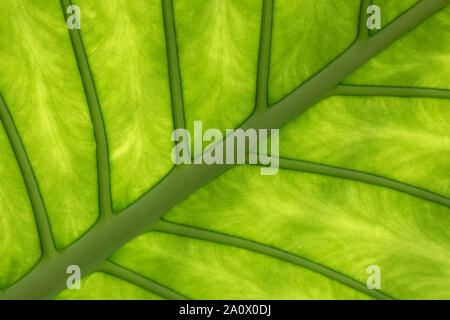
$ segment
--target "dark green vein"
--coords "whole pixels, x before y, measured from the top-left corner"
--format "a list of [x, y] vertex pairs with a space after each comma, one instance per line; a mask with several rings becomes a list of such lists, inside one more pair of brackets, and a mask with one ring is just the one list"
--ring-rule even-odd
[[[108, 147], [106, 132], [95, 86], [79, 30], [74, 29], [69, 31], [73, 49], [76, 59], [84, 88], [93, 126], [94, 134], [97, 146], [97, 162], [98, 180], [99, 196], [100, 216], [102, 219], [110, 217], [112, 213], [110, 179]], [[71, 4], [71, 0], [61, 0], [61, 4], [66, 20], [68, 17], [66, 10]]]
[[174, 122], [174, 129], [185, 128], [184, 110], [183, 103], [182, 84], [179, 66], [179, 62], [176, 35], [173, 7], [172, 0], [162, 0], [163, 6], [163, 12], [166, 42], [169, 74], [171, 93]]
[[111, 275], [133, 284], [158, 295], [164, 298], [172, 300], [187, 300], [188, 298], [164, 286], [159, 284], [136, 273], [120, 266], [109, 261], [105, 261], [99, 269], [98, 271]]
[[370, 5], [371, 4], [371, 0], [361, 0], [359, 23], [358, 40], [366, 40], [369, 36], [369, 29], [368, 29], [366, 24], [368, 16], [367, 15], [367, 9]]
[[330, 176], [351, 180], [363, 182], [370, 184], [392, 189], [398, 191], [420, 198], [448, 207], [450, 207], [450, 199], [426, 190], [401, 182], [371, 174], [343, 168], [339, 168], [325, 165], [296, 160], [284, 159], [280, 159], [280, 168], [294, 170]]
[[398, 181], [368, 173], [342, 168], [329, 166], [305, 161], [288, 159], [280, 159], [280, 168], [305, 172], [341, 178], [344, 179], [357, 181], [392, 189], [404, 193], [448, 207], [450, 207], [450, 199], [446, 197], [421, 188], [420, 188]]
[[450, 99], [450, 90], [427, 88], [401, 87], [367, 86], [339, 85], [333, 92], [334, 95], [354, 96], [384, 96], [407, 97], [418, 97], [433, 98]]
[[55, 246], [46, 210], [38, 185], [24, 147], [13, 120], [5, 103], [2, 96], [0, 94], [0, 117], [8, 137], [18, 163], [30, 200], [34, 214], [40, 238], [41, 245], [44, 257], [50, 256], [56, 253]]
[[271, 129], [279, 128], [325, 97], [344, 79], [354, 70], [358, 68], [384, 49], [389, 46], [399, 38], [417, 26], [424, 20], [430, 17], [443, 8], [448, 5], [448, 0], [428, 0], [420, 2], [389, 25], [372, 36], [365, 41], [357, 41], [341, 55], [331, 62], [328, 66], [272, 107], [261, 113], [256, 113], [241, 127], [260, 129], [260, 128]]
[[[150, 191], [114, 218], [97, 224], [76, 242], [55, 257], [37, 266], [18, 282], [7, 290], [0, 298], [5, 299], [40, 299], [51, 298], [64, 288], [67, 276], [65, 272], [67, 265], [76, 264], [87, 274], [93, 271], [115, 251], [130, 240], [146, 231], [168, 211], [201, 187], [233, 167], [233, 165], [203, 165], [178, 166]], [[348, 75], [405, 34], [448, 5], [449, 0], [427, 0], [422, 1], [379, 32], [365, 41], [358, 41], [321, 71], [274, 106], [262, 112], [255, 112], [240, 128], [269, 129], [280, 128], [328, 95]], [[256, 148], [251, 143], [249, 149]]]
[[260, 46], [258, 68], [257, 90], [256, 99], [256, 111], [265, 110], [268, 106], [268, 84], [270, 63], [271, 45], [272, 24], [273, 14], [273, 0], [263, 0], [262, 28], [261, 26]]
[[[176, 30], [174, 16], [173, 4], [172, 0], [162, 0], [162, 4], [166, 43], [170, 86], [172, 106], [172, 110], [174, 125], [174, 129], [181, 129], [185, 128], [184, 108], [181, 76], [180, 72], [178, 51], [176, 37]], [[181, 146], [177, 144], [177, 148], [181, 148]], [[177, 151], [177, 156], [180, 154]]]
[[369, 290], [366, 285], [339, 272], [307, 259], [263, 244], [233, 236], [222, 234], [217, 232], [209, 231], [197, 228], [180, 225], [164, 221], [159, 221], [152, 230], [201, 240], [207, 241], [240, 248], [266, 255], [307, 269], [359, 291], [377, 299], [392, 300], [393, 298], [386, 294], [378, 290]]

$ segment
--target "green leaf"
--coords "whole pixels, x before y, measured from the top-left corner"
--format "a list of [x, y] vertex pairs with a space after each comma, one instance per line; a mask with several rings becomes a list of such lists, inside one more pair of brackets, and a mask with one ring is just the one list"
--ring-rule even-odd
[[381, 24], [383, 27], [385, 26], [407, 10], [409, 9], [419, 2], [421, 0], [408, 0], [400, 1], [378, 0], [371, 0], [371, 3], [380, 7], [382, 13], [381, 18]]
[[358, 24], [361, 0], [341, 1], [302, 1], [296, 0], [288, 4], [284, 1], [274, 1], [272, 41], [269, 86], [269, 101], [271, 105], [280, 100], [323, 68], [339, 55], [356, 40], [358, 33]]
[[[450, 118], [449, 114], [450, 18], [449, 0], [396, 1], [302, 0], [120, 0], [50, 0], [42, 3], [23, 0], [5, 0], [0, 3], [0, 150], [0, 252], [0, 299], [450, 299]], [[280, 129], [280, 171], [274, 176], [260, 176], [260, 165], [174, 165], [171, 158], [173, 129], [186, 128], [193, 133], [194, 121], [202, 120], [204, 128]], [[381, 6], [382, 29], [372, 33], [366, 28], [367, 8], [371, 3]], [[81, 30], [68, 30], [66, 8], [73, 3], [81, 8]], [[67, 266], [78, 265], [82, 273], [81, 290], [66, 288]], [[381, 269], [381, 289], [369, 289], [366, 284], [370, 265]]]
[[[448, 32], [448, 28], [450, 13], [448, 9], [438, 13], [434, 16], [423, 23], [423, 25], [415, 29], [397, 41], [390, 47], [364, 65], [349, 76], [343, 83], [353, 85], [399, 86], [404, 87], [432, 88], [441, 89], [450, 89], [450, 76], [448, 71], [448, 64], [450, 52], [450, 46], [448, 42], [444, 40]], [[404, 3], [396, 1], [379, 1], [385, 3]], [[390, 12], [389, 7], [381, 12]], [[431, 33], [437, 36], [430, 36]], [[383, 4], [380, 9], [383, 10]]]

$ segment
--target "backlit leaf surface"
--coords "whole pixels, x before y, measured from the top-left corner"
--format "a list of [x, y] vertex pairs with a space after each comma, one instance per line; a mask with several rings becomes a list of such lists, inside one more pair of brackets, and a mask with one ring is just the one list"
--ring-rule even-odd
[[[125, 299], [450, 299], [450, 11], [447, 0], [371, 1], [382, 9], [382, 30], [370, 33], [365, 26], [367, 0], [132, 0], [72, 0], [82, 10], [82, 30], [68, 31], [64, 12], [70, 1], [3, 0], [0, 4], [0, 150], [0, 298]], [[261, 176], [259, 165], [242, 165], [224, 169], [203, 165], [175, 166], [171, 158], [173, 129], [185, 127], [194, 135], [194, 121], [203, 121], [203, 130], [213, 127], [222, 130], [241, 127], [280, 128], [280, 171], [274, 176]], [[80, 290], [66, 290], [67, 265], [80, 265], [83, 277]], [[381, 289], [373, 290], [366, 288], [367, 268], [374, 265], [381, 268]]]

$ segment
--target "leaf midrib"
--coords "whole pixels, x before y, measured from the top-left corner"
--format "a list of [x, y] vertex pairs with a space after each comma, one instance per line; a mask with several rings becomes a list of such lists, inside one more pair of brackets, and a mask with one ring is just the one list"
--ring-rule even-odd
[[[120, 214], [98, 223], [87, 233], [70, 247], [61, 252], [54, 258], [40, 263], [19, 282], [5, 292], [2, 299], [35, 299], [50, 298], [63, 289], [66, 277], [65, 271], [66, 265], [77, 264], [84, 270], [84, 274], [92, 272], [116, 250], [133, 238], [144, 232], [172, 207], [186, 198], [193, 192], [234, 166], [230, 165], [214, 166], [201, 165], [189, 166], [183, 165], [176, 168], [162, 181], [145, 195]], [[349, 74], [389, 45], [448, 4], [448, 0], [426, 0], [419, 3], [384, 29], [368, 39], [360, 38], [347, 50], [325, 68], [281, 101], [266, 111], [254, 114], [243, 124], [242, 128], [268, 129], [279, 128], [317, 102], [328, 95]], [[65, 0], [60, 0], [64, 3], [69, 3]]]

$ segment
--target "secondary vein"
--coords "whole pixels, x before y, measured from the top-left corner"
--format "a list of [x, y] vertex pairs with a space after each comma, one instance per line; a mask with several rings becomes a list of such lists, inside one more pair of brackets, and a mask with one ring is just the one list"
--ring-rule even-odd
[[260, 46], [258, 66], [257, 94], [256, 97], [256, 111], [263, 110], [268, 107], [268, 84], [270, 63], [271, 45], [272, 28], [273, 14], [273, 0], [264, 0], [263, 3], [262, 26], [261, 29]]
[[377, 299], [392, 300], [393, 298], [386, 294], [378, 290], [369, 290], [366, 285], [343, 274], [337, 271], [305, 258], [259, 243], [241, 238], [220, 233], [168, 222], [160, 220], [154, 227], [152, 231], [157, 231], [187, 237], [237, 247], [269, 256], [307, 269], [359, 291]]
[[1, 95], [0, 96], [0, 118], [8, 137], [24, 180], [25, 185], [28, 193], [34, 214], [42, 248], [43, 253], [43, 257], [52, 256], [56, 251], [54, 241], [52, 234], [48, 217], [38, 184], [24, 147], [11, 115]]
[[298, 160], [284, 159], [280, 159], [280, 168], [305, 172], [330, 176], [351, 180], [358, 181], [391, 189], [404, 193], [448, 207], [450, 207], [450, 199], [446, 197], [408, 184], [372, 174], [344, 168], [335, 167]]
[[366, 24], [367, 14], [367, 9], [369, 6], [371, 2], [371, 0], [361, 0], [359, 23], [358, 40], [366, 40], [369, 36], [369, 29], [368, 29]]
[[184, 109], [183, 102], [182, 85], [179, 65], [179, 61], [176, 37], [176, 33], [172, 0], [163, 0], [163, 14], [165, 31], [168, 62], [169, 76], [171, 93], [174, 124], [175, 129], [185, 128]]
[[[106, 132], [95, 86], [79, 30], [75, 29], [69, 31], [74, 54], [78, 65], [91, 117], [97, 149], [97, 163], [98, 179], [99, 197], [100, 217], [103, 219], [110, 217], [112, 213], [111, 196], [109, 163], [108, 146]], [[61, 4], [66, 20], [69, 15], [65, 11], [71, 4], [71, 0], [61, 0]]]
[[188, 298], [169, 288], [165, 286], [159, 284], [134, 272], [129, 270], [109, 261], [105, 261], [102, 265], [98, 270], [100, 272], [106, 273], [138, 286], [146, 290], [154, 293], [164, 298], [174, 300], [187, 300]]
[[433, 98], [450, 99], [450, 90], [429, 88], [401, 87], [373, 86], [361, 86], [343, 85], [339, 85], [333, 92], [334, 95], [355, 96], [384, 96], [407, 97], [416, 97]]

